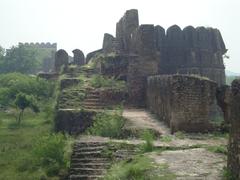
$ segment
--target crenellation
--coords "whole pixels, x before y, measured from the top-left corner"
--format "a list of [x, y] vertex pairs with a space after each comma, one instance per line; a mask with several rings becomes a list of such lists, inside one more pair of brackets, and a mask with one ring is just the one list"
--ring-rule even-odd
[[104, 36], [102, 48], [103, 49], [103, 53], [105, 53], [105, 54], [113, 52], [116, 48], [113, 48], [117, 46], [117, 44], [114, 44], [115, 40], [115, 39], [111, 34], [105, 33]]
[[154, 33], [155, 31], [154, 35], [155, 34], [154, 40], [155, 38], [156, 47], [158, 51], [162, 50], [162, 48], [165, 48], [166, 44], [165, 46], [166, 40], [165, 29], [162, 27], [158, 25], [154, 27]]
[[72, 51], [74, 55], [73, 58], [73, 64], [75, 64], [80, 66], [85, 64], [85, 58], [84, 54], [81, 50], [77, 49], [76, 49]]
[[31, 46], [36, 48], [49, 49], [54, 49], [56, 52], [57, 48], [57, 43], [51, 43], [49, 42], [45, 43], [41, 42], [43, 43], [36, 42], [38, 43], [29, 42], [31, 43], [23, 43], [19, 42], [19, 46], [23, 45], [26, 46]]
[[65, 50], [62, 49], [58, 50], [55, 54], [55, 72], [60, 72], [62, 66], [63, 66], [67, 67], [69, 62], [68, 58], [69, 58], [68, 54]]

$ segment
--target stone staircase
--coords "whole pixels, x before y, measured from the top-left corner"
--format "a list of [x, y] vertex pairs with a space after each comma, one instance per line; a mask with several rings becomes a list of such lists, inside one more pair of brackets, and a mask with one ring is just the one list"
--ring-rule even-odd
[[70, 175], [70, 180], [89, 180], [98, 179], [103, 177], [107, 169], [110, 167], [111, 163], [111, 159], [105, 156], [103, 152], [105, 147], [107, 146], [107, 142], [76, 142], [73, 149], [73, 152], [71, 160]]
[[74, 145], [71, 160], [69, 180], [90, 180], [101, 179], [106, 173], [108, 169], [109, 169], [113, 162], [118, 162], [121, 160], [128, 159], [135, 155], [138, 151], [135, 146], [130, 145], [125, 147], [121, 145], [123, 143], [119, 142], [115, 143], [111, 143], [107, 140], [101, 140], [101, 136], [100, 138], [95, 139], [95, 141], [91, 140], [86, 140], [76, 141]]
[[63, 90], [59, 96], [58, 103], [58, 108], [61, 109], [75, 109], [77, 106], [78, 108], [82, 107], [82, 103], [83, 103], [81, 98], [80, 97], [84, 95], [80, 95], [85, 93], [84, 89], [69, 89], [67, 90]]
[[96, 91], [92, 90], [94, 89], [91, 89], [87, 90], [87, 95], [84, 101], [83, 102], [83, 108], [84, 108], [88, 110], [95, 110], [100, 111], [98, 110], [103, 110], [105, 106], [100, 100], [100, 93]]

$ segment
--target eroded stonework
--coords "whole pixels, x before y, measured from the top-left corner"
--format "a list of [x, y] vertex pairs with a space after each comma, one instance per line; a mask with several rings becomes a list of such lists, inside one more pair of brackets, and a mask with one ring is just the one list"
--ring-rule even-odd
[[172, 133], [179, 131], [194, 132], [206, 132], [212, 130], [212, 127], [209, 122], [210, 108], [214, 102], [217, 85], [215, 82], [197, 77], [192, 76], [180, 75], [159, 75], [157, 76], [152, 76], [148, 78], [147, 87], [147, 101], [148, 107], [154, 114], [158, 115], [160, 120], [166, 122], [171, 129]]

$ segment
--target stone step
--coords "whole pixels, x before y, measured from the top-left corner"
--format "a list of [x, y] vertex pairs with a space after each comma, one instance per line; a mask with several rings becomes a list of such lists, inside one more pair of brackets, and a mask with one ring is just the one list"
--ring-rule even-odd
[[72, 154], [72, 157], [82, 158], [93, 157], [101, 157], [102, 153], [102, 151], [94, 151], [92, 152], [76, 152]]
[[100, 98], [87, 98], [83, 101], [86, 102], [99, 102], [100, 100]]
[[99, 141], [101, 142], [96, 141], [92, 142], [94, 141], [87, 142], [89, 141], [77, 141], [77, 139], [74, 145], [84, 147], [91, 147], [95, 146], [93, 147], [100, 146], [105, 146], [109, 144], [110, 143], [106, 142], [102, 141], [103, 142]]
[[87, 94], [86, 97], [88, 99], [94, 98], [98, 98], [99, 100], [100, 96], [99, 94]]
[[102, 106], [82, 106], [86, 109], [91, 110], [95, 110], [104, 109], [104, 107]]
[[70, 180], [93, 180], [103, 178], [103, 175], [70, 175]]
[[87, 168], [70, 168], [70, 174], [79, 175], [85, 174], [92, 175], [102, 175], [106, 170], [107, 169], [103, 169]]
[[92, 162], [97, 163], [105, 163], [109, 162], [109, 159], [107, 158], [103, 158], [100, 157], [96, 158], [73, 158], [71, 159], [71, 163], [94, 163]]
[[109, 168], [111, 164], [106, 162], [105, 163], [101, 162], [99, 164], [99, 162], [97, 163], [94, 162], [90, 163], [73, 163], [71, 164], [71, 168], [89, 168], [100, 169], [104, 168], [105, 169]]
[[83, 104], [85, 106], [103, 106], [103, 103], [99, 102], [90, 102], [84, 101]]
[[90, 147], [88, 146], [82, 147], [84, 146], [74, 145], [73, 152], [86, 152], [97, 151], [105, 149], [104, 148], [104, 146], [95, 146], [91, 147], [90, 145]]

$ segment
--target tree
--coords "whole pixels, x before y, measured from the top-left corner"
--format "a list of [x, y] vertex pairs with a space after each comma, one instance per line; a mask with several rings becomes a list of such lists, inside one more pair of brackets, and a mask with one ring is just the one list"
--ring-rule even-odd
[[18, 114], [17, 120], [18, 124], [20, 124], [23, 117], [24, 110], [27, 108], [31, 108], [35, 113], [39, 112], [39, 109], [35, 102], [36, 102], [33, 96], [29, 96], [23, 93], [21, 93], [17, 94], [17, 95], [14, 103], [19, 110], [20, 108], [19, 116]]

